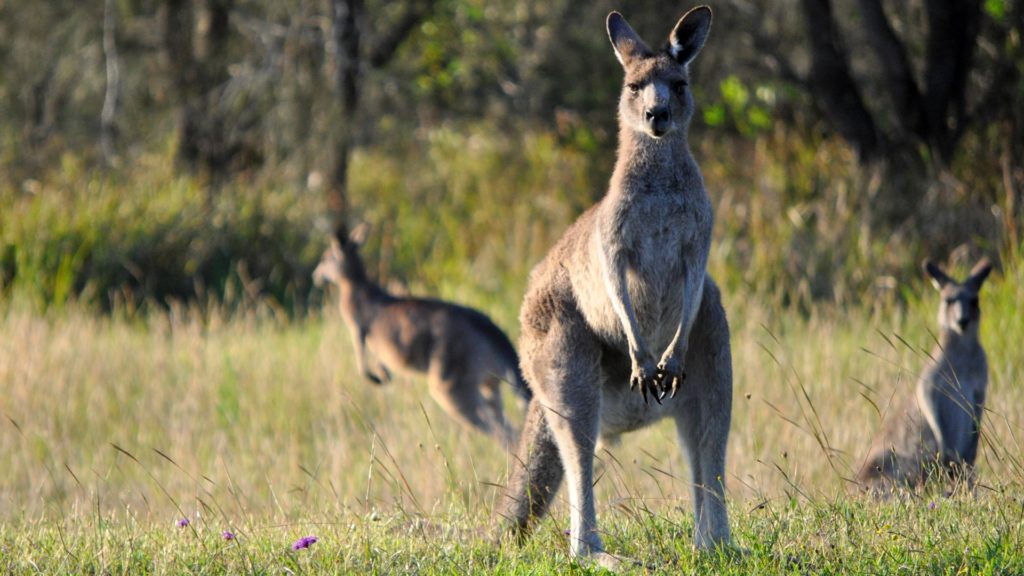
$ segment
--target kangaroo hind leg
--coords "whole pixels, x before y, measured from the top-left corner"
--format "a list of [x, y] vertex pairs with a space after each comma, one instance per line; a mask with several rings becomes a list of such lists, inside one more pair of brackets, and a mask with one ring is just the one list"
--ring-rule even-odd
[[449, 364], [444, 358], [437, 358], [432, 362], [428, 375], [428, 382], [430, 394], [449, 416], [464, 426], [479, 430], [489, 435], [501, 434], [484, 415], [485, 400], [479, 388], [479, 380], [473, 377], [471, 370]]
[[731, 544], [731, 539], [724, 496], [726, 446], [731, 422], [732, 386], [731, 354], [727, 321], [719, 301], [717, 289], [709, 279], [706, 283], [705, 296], [692, 332], [686, 363], [691, 377], [683, 384], [681, 401], [675, 415], [678, 436], [684, 452], [690, 463], [695, 521], [695, 544], [699, 550]]
[[602, 371], [600, 367], [601, 348], [581, 317], [575, 314], [568, 314], [551, 323], [549, 330], [532, 346], [526, 346], [525, 363], [535, 397], [534, 403], [539, 402], [557, 448], [566, 476], [570, 510], [570, 531], [571, 553], [582, 560], [608, 565], [611, 557], [606, 554], [597, 529], [593, 485], [594, 453], [600, 425]]
[[537, 399], [532, 399], [529, 405], [515, 460], [503, 500], [499, 506], [497, 514], [502, 525], [512, 532], [520, 542], [526, 538], [533, 523], [545, 514], [562, 481], [564, 471], [557, 447], [544, 415], [544, 410]]

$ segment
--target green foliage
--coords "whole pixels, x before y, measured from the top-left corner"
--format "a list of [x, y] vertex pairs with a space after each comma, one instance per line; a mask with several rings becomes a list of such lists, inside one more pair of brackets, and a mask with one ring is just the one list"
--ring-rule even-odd
[[1001, 22], [1005, 19], [1007, 12], [1007, 0], [984, 0], [984, 6], [985, 12], [994, 19]]
[[[165, 156], [145, 156], [136, 167], [106, 172], [92, 170], [80, 159], [66, 154], [60, 167], [14, 186], [0, 187], [0, 198], [7, 207], [0, 215], [0, 293], [17, 293], [43, 307], [80, 299], [104, 308], [176, 301], [240, 300], [269, 296], [291, 313], [303, 311], [311, 295], [309, 277], [323, 247], [328, 226], [321, 216], [322, 192], [271, 176], [212, 188], [199, 180], [171, 175]], [[998, 159], [966, 163], [959, 170], [976, 185], [939, 183], [915, 209], [914, 226], [892, 224], [879, 214], [887, 193], [841, 143], [793, 131], [780, 123], [749, 139], [718, 138], [714, 127], [694, 126], [691, 140], [717, 213], [710, 268], [729, 293], [745, 293], [806, 311], [816, 302], [885, 304], [906, 299], [899, 287], [918, 277], [918, 261], [956, 253], [966, 259], [997, 252], [1005, 241], [1002, 230], [1020, 228], [998, 187]], [[520, 298], [529, 271], [575, 218], [604, 192], [612, 167], [585, 126], [569, 121], [557, 134], [539, 127], [502, 131], [487, 123], [445, 124], [395, 146], [363, 148], [354, 155], [350, 172], [351, 223], [364, 219], [374, 227], [364, 254], [374, 276], [383, 284], [483, 307]], [[740, 82], [724, 90], [737, 103], [756, 99]], [[987, 158], [982, 139], [965, 138], [965, 149]], [[515, 310], [500, 312], [504, 325], [515, 325]]]
[[[291, 312], [303, 310], [311, 290], [309, 276], [323, 248], [328, 228], [321, 218], [319, 193], [270, 180], [211, 188], [194, 179], [172, 176], [160, 157], [149, 157], [135, 169], [107, 173], [87, 170], [78, 159], [67, 155], [62, 167], [25, 184], [30, 191], [0, 188], [0, 198], [9, 208], [0, 213], [0, 279], [5, 292], [18, 294], [43, 307], [79, 300], [105, 307], [213, 299], [233, 302], [268, 296]], [[521, 290], [530, 267], [587, 204], [598, 185], [592, 183], [589, 157], [547, 133], [498, 134], [486, 126], [469, 126], [463, 132], [443, 127], [401, 149], [371, 150], [354, 156], [350, 194], [356, 206], [364, 207], [360, 217], [375, 226], [365, 257], [383, 284], [395, 277], [420, 291], [482, 304]]]
[[30, 194], [6, 188], [0, 194], [7, 208], [0, 216], [0, 246], [4, 246], [5, 288], [33, 301], [39, 306], [61, 305], [70, 299], [81, 299], [109, 308], [117, 303], [133, 307], [148, 302], [166, 304], [174, 300], [266, 296], [289, 308], [303, 305], [308, 291], [308, 279], [322, 242], [312, 226], [317, 204], [312, 198], [239, 185], [213, 192], [188, 179], [172, 177], [154, 165], [118, 175], [82, 170], [76, 160], [68, 156], [61, 169], [33, 182]]
[[774, 90], [768, 85], [759, 87], [755, 92], [757, 98], [752, 98], [749, 90], [738, 76], [730, 75], [719, 84], [720, 97], [703, 107], [703, 120], [708, 126], [716, 128], [724, 127], [728, 119], [732, 128], [747, 137], [755, 137], [769, 129], [773, 123], [770, 113], [764, 104], [773, 99]]

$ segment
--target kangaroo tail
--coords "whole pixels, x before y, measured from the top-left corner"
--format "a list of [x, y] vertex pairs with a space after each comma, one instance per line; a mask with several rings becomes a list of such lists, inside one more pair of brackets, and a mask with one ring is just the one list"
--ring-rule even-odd
[[527, 384], [518, 362], [517, 361], [513, 368], [510, 369], [506, 379], [512, 387], [514, 392], [520, 397], [527, 401], [532, 400], [532, 393]]

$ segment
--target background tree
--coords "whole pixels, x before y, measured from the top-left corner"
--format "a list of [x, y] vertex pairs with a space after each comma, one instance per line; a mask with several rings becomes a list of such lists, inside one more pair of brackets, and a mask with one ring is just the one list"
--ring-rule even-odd
[[362, 31], [368, 17], [362, 0], [331, 0], [333, 48], [335, 59], [335, 89], [338, 102], [340, 125], [333, 131], [331, 164], [327, 206], [336, 228], [344, 223], [345, 213], [348, 206], [347, 194], [348, 170], [353, 144], [356, 120], [358, 114], [363, 68], [381, 69], [391, 61], [399, 47], [404, 43], [413, 31], [431, 12], [435, 0], [418, 0], [402, 6], [402, 11], [391, 26], [368, 40]]

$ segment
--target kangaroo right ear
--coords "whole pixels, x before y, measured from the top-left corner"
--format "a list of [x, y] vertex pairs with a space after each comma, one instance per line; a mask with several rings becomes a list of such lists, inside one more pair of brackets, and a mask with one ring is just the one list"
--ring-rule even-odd
[[930, 277], [935, 288], [941, 290], [946, 285], [953, 281], [952, 279], [939, 268], [939, 266], [930, 260], [925, 260], [923, 264], [923, 268], [927, 275]]
[[993, 269], [993, 265], [988, 258], [982, 258], [974, 267], [965, 283], [976, 291], [980, 289], [982, 285]]
[[607, 31], [616, 56], [623, 66], [627, 66], [635, 59], [651, 55], [651, 51], [630, 26], [620, 13], [613, 11], [607, 16]]
[[685, 66], [696, 57], [705, 43], [708, 36], [712, 20], [712, 12], [709, 6], [699, 6], [692, 9], [682, 16], [669, 36], [668, 51], [679, 64]]
[[368, 238], [370, 230], [370, 224], [364, 221], [356, 226], [349, 235], [348, 241], [358, 246], [362, 246]]

